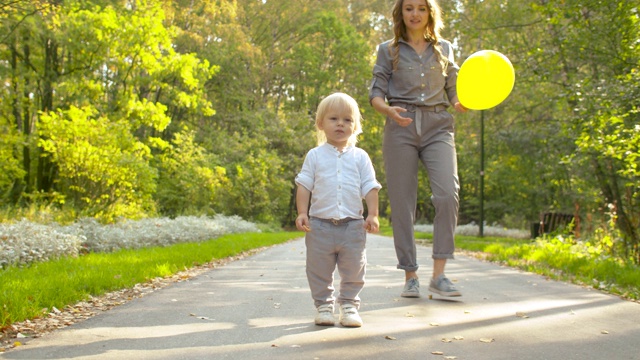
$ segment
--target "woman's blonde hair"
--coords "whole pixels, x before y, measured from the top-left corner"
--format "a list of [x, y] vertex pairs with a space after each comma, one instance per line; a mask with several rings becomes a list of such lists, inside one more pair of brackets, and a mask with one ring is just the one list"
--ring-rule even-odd
[[347, 143], [350, 146], [354, 146], [357, 142], [357, 136], [362, 133], [361, 114], [356, 100], [347, 94], [338, 92], [325, 97], [318, 106], [316, 114], [316, 125], [318, 146], [324, 144], [327, 140], [325, 132], [318, 127], [322, 122], [324, 118], [329, 111], [337, 111], [341, 113], [349, 113], [354, 124], [354, 131]]
[[[441, 39], [440, 32], [444, 27], [441, 14], [441, 9], [436, 0], [425, 0], [429, 13], [428, 22], [423, 35], [425, 40], [432, 44], [442, 68], [442, 72], [446, 77], [446, 72], [448, 60], [443, 54], [439, 41]], [[401, 39], [408, 41], [407, 37], [406, 26], [403, 19], [403, 6], [404, 0], [397, 0], [393, 8], [392, 13], [393, 27], [394, 37], [389, 48], [389, 52], [393, 59], [393, 69], [396, 70], [399, 60], [399, 46], [398, 41]]]

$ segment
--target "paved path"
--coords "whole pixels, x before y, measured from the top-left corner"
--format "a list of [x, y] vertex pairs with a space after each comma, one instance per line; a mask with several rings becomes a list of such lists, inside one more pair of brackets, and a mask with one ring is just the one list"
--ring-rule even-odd
[[[302, 240], [293, 241], [209, 271], [186, 282], [178, 283], [64, 329], [30, 341], [25, 345], [0, 355], [0, 359], [338, 359], [559, 359], [640, 359], [640, 305], [595, 291], [568, 284], [546, 280], [542, 277], [461, 256], [448, 264], [447, 272], [464, 294], [460, 298], [446, 299], [436, 296], [429, 300], [424, 280], [422, 299], [407, 299], [399, 297], [403, 282], [403, 273], [395, 268], [396, 261], [391, 238], [371, 235], [368, 242], [368, 264], [367, 283], [362, 293], [361, 315], [365, 324], [362, 328], [318, 327], [313, 324], [314, 313], [304, 269], [304, 244]], [[420, 247], [421, 273], [425, 280], [431, 273], [430, 247]]]

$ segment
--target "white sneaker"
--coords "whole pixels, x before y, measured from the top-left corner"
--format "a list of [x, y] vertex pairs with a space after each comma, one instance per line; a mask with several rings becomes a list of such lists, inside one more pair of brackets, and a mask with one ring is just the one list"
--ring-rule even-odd
[[362, 320], [359, 314], [356, 307], [352, 304], [345, 304], [340, 306], [340, 324], [345, 327], [361, 327], [363, 324]]
[[334, 306], [331, 304], [325, 304], [317, 307], [317, 314], [315, 318], [315, 324], [323, 326], [335, 326], [335, 319], [333, 314], [334, 310]]

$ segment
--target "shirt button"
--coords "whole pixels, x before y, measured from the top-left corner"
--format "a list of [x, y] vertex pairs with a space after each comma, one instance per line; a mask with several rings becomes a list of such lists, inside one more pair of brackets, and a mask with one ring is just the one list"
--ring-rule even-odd
[[422, 73], [421, 76], [424, 77], [425, 75], [426, 74]]
[[421, 88], [425, 88], [426, 86], [427, 85], [423, 83], [422, 85], [421, 83]]

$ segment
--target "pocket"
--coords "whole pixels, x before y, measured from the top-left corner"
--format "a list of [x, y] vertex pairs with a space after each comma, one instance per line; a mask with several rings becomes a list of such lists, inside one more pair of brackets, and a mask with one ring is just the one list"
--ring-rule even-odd
[[401, 89], [407, 86], [411, 83], [415, 81], [417, 72], [412, 66], [407, 68], [399, 68], [392, 73], [393, 80], [393, 84], [399, 89]]
[[442, 68], [440, 64], [436, 62], [433, 62], [429, 64], [426, 76], [427, 76], [427, 85], [431, 93], [435, 93], [441, 91], [445, 88], [446, 82], [445, 76], [442, 73]]

